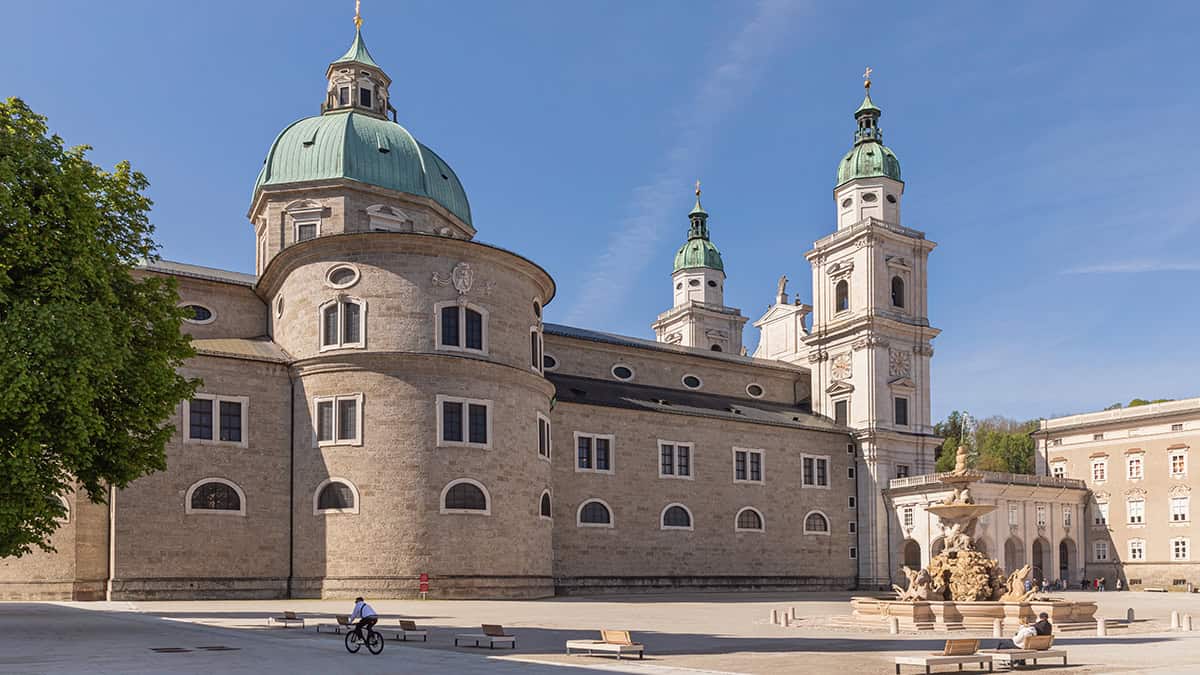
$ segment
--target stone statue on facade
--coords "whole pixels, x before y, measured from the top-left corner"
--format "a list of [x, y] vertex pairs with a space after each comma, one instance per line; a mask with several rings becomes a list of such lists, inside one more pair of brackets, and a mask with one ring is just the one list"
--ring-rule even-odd
[[786, 290], [786, 286], [788, 282], [786, 275], [781, 275], [778, 281], [777, 290], [777, 300], [778, 304], [788, 304], [788, 298]]

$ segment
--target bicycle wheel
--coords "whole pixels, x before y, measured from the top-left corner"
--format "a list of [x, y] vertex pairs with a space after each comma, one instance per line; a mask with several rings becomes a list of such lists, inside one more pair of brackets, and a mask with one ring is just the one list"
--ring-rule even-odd
[[351, 653], [356, 653], [361, 649], [362, 642], [356, 631], [351, 631], [346, 634], [345, 643], [346, 649]]
[[380, 654], [384, 648], [384, 637], [379, 633], [371, 630], [368, 632], [366, 644], [368, 649], [371, 654], [376, 655]]

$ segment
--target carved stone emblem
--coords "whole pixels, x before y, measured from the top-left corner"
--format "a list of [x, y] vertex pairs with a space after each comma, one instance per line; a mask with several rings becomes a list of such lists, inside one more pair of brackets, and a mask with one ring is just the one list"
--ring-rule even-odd
[[906, 351], [890, 349], [889, 352], [889, 377], [907, 377], [911, 376], [912, 367], [911, 358], [911, 353]]
[[[465, 262], [457, 263], [447, 276], [435, 271], [432, 276], [432, 280], [435, 285], [444, 287], [452, 284], [458, 293], [460, 302], [464, 302], [466, 294], [470, 292], [475, 283], [475, 274], [470, 264]], [[495, 285], [495, 281], [484, 283], [483, 293], [489, 296]]]
[[842, 380], [850, 378], [851, 375], [852, 361], [851, 353], [847, 352], [833, 357], [832, 364], [832, 378]]

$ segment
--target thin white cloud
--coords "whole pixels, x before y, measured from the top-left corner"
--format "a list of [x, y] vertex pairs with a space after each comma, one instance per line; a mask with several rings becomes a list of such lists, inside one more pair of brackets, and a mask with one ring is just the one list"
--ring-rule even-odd
[[1200, 263], [1184, 262], [1172, 262], [1149, 260], [1135, 260], [1131, 261], [1112, 262], [1073, 267], [1062, 271], [1061, 274], [1116, 274], [1168, 272], [1200, 272]]
[[589, 283], [567, 314], [566, 321], [572, 324], [602, 324], [611, 319], [632, 291], [636, 279], [649, 263], [665, 230], [678, 225], [680, 209], [702, 155], [720, 125], [751, 92], [780, 39], [788, 32], [803, 3], [793, 0], [760, 0], [749, 19], [724, 48], [688, 105], [682, 109], [679, 137], [664, 152], [661, 169], [632, 190], [627, 216], [609, 239], [608, 245], [589, 271]]

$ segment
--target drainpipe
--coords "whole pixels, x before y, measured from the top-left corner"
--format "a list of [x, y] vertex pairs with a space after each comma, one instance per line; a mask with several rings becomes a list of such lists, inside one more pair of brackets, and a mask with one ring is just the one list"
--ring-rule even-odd
[[860, 571], [863, 558], [861, 548], [862, 538], [861, 521], [860, 514], [862, 510], [862, 504], [860, 500], [859, 485], [861, 467], [857, 450], [857, 442], [855, 442], [854, 464], [855, 468], [855, 481], [854, 485], [855, 495], [855, 503], [858, 508], [855, 509], [855, 547], [858, 554], [855, 564], [855, 588], [861, 588], [861, 576]]
[[290, 599], [293, 595], [294, 553], [294, 500], [295, 478], [295, 451], [294, 436], [295, 414], [295, 384], [292, 369], [288, 366], [289, 390], [290, 425], [288, 433], [289, 451], [289, 493], [288, 512], [289, 522], [288, 533], [289, 537], [288, 546], [288, 576], [286, 586], [286, 597]]
[[110, 483], [108, 500], [109, 514], [108, 551], [105, 596], [106, 601], [112, 602], [113, 579], [115, 575], [116, 549], [116, 509], [115, 505], [116, 495], [116, 489]]

